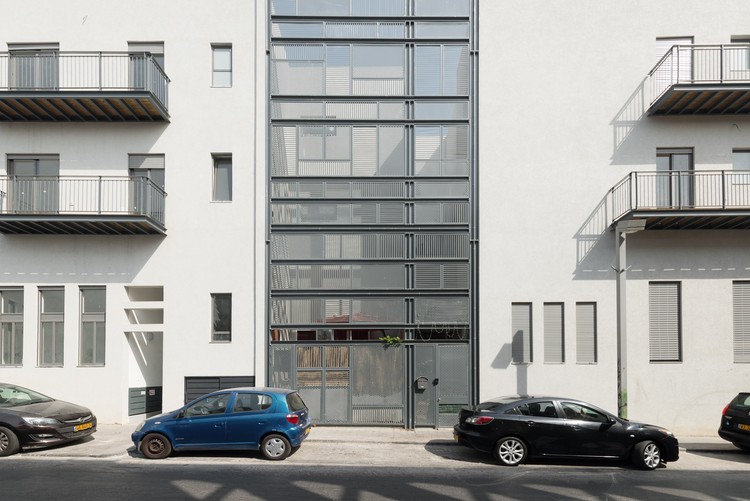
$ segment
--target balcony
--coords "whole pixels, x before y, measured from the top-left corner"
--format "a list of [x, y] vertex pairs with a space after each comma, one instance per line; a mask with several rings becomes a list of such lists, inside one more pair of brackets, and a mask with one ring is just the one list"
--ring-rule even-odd
[[611, 189], [608, 195], [613, 227], [620, 220], [638, 219], [645, 220], [645, 229], [750, 229], [750, 171], [666, 171], [662, 172], [632, 172]]
[[31, 122], [169, 122], [167, 103], [169, 79], [150, 53], [82, 52], [57, 52], [33, 53], [35, 54], [0, 53], [0, 121]]
[[649, 73], [648, 82], [653, 97], [648, 111], [648, 115], [729, 115], [750, 113], [750, 44], [738, 44], [718, 45], [675, 45], [669, 50]]
[[164, 235], [166, 231], [164, 224], [165, 192], [146, 177], [88, 176], [64, 176], [42, 177], [0, 176], [0, 233], [9, 234], [108, 235]]

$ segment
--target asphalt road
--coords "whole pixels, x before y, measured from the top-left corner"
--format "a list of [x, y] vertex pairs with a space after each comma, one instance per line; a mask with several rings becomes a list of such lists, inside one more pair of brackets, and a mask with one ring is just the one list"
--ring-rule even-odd
[[305, 466], [289, 463], [262, 463], [237, 461], [206, 463], [201, 456], [184, 457], [178, 462], [131, 461], [45, 458], [41, 460], [22, 457], [3, 462], [0, 498], [4, 501], [57, 500], [200, 500], [204, 501], [267, 500], [443, 500], [477, 501], [516, 500], [575, 500], [598, 499], [633, 500], [737, 500], [750, 498], [750, 487], [744, 471], [694, 471], [663, 468], [650, 472], [638, 471], [624, 465], [537, 464], [513, 468], [479, 464], [473, 468], [371, 467], [365, 464], [354, 466]]
[[160, 461], [148, 460], [132, 449], [112, 457], [84, 457], [64, 456], [77, 450], [71, 447], [15, 455], [0, 460], [0, 501], [173, 500], [228, 501], [249, 500], [307, 500], [334, 501], [431, 500], [482, 501], [515, 500], [708, 500], [713, 501], [750, 499], [750, 456], [726, 444], [710, 444], [683, 451], [679, 460], [653, 471], [637, 471], [629, 463], [538, 460], [515, 468], [501, 467], [489, 456], [439, 439], [425, 443], [311, 441], [282, 463], [266, 461], [256, 452], [183, 453]]

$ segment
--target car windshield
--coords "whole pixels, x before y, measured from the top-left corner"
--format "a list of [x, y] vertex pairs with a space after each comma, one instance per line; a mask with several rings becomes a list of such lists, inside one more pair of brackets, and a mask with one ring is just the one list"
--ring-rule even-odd
[[19, 386], [0, 386], [0, 408], [6, 408], [43, 402], [48, 402], [54, 400], [42, 394]]

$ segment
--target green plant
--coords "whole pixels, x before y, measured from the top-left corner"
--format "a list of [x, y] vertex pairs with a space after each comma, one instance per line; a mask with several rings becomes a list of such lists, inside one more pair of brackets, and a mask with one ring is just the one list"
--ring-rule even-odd
[[390, 346], [396, 345], [400, 345], [402, 341], [401, 338], [393, 336], [384, 336], [379, 338], [379, 340]]

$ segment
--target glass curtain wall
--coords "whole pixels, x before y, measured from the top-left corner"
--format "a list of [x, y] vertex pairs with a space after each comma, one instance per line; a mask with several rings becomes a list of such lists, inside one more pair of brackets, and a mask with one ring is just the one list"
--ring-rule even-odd
[[[271, 344], [270, 377], [271, 384], [314, 388], [312, 408], [319, 422], [382, 424], [409, 422], [410, 350], [418, 343], [471, 345], [474, 329], [475, 226], [474, 56], [474, 0], [270, 0], [269, 149], [269, 339]], [[381, 382], [368, 389], [351, 387], [360, 371], [376, 370], [379, 358], [360, 355], [366, 345], [394, 350], [390, 366], [401, 367], [396, 392], [392, 381], [379, 409], [358, 409], [356, 394], [366, 393], [366, 406], [372, 406]]]

